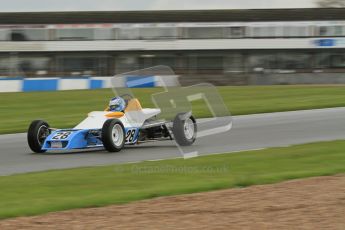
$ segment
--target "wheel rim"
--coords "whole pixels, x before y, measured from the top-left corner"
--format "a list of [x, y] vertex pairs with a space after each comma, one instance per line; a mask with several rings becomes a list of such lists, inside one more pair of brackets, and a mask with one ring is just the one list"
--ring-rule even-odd
[[112, 131], [112, 140], [115, 146], [121, 146], [123, 142], [124, 135], [122, 126], [118, 124], [115, 124]]
[[49, 135], [49, 130], [47, 126], [43, 125], [38, 129], [37, 135], [37, 139], [38, 143], [42, 146], [45, 140]]
[[184, 129], [185, 137], [188, 139], [192, 139], [194, 136], [195, 131], [194, 122], [190, 118], [186, 120], [184, 124]]

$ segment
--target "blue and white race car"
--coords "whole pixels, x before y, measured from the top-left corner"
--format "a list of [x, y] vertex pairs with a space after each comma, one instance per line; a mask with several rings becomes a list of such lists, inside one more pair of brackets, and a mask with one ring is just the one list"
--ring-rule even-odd
[[175, 140], [178, 145], [185, 146], [192, 145], [196, 138], [197, 127], [195, 119], [190, 112], [177, 114], [173, 121], [159, 120], [156, 117], [161, 113], [161, 109], [142, 108], [138, 99], [128, 96], [124, 110], [115, 112], [107, 110], [105, 111], [97, 111], [89, 113], [87, 118], [75, 127], [71, 129], [52, 129], [47, 122], [40, 120], [36, 120], [32, 122], [28, 130], [27, 140], [30, 148], [33, 152], [40, 153], [48, 151], [64, 151], [76, 149], [86, 149], [103, 147], [110, 152], [118, 152], [126, 145], [132, 145], [150, 141], [171, 140]]

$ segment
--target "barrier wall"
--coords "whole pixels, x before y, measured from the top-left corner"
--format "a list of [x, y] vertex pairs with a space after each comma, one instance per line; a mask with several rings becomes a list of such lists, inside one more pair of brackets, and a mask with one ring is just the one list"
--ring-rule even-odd
[[[0, 77], [0, 92], [21, 92], [44, 91], [74, 90], [93, 89], [112, 88], [111, 77], [84, 77], [72, 78], [74, 77], [64, 78], [14, 78]], [[126, 77], [120, 78], [116, 80], [116, 87], [127, 87], [131, 88], [150, 87], [159, 87], [163, 86], [159, 76], [130, 76]], [[175, 86], [178, 84], [177, 80], [177, 76], [164, 76], [166, 86]]]

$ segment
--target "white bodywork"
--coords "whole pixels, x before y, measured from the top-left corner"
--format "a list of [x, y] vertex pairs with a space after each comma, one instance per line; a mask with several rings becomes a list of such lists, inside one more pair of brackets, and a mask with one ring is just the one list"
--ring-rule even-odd
[[[125, 113], [123, 117], [117, 118], [117, 119], [121, 121], [125, 128], [126, 127], [141, 127], [146, 120], [155, 116], [162, 112], [161, 111], [160, 109], [153, 109], [147, 108], [142, 110], [134, 111], [129, 111]], [[102, 129], [103, 125], [106, 120], [111, 119], [105, 115], [112, 112], [100, 111], [95, 111], [89, 113], [87, 118], [77, 125], [74, 129]]]

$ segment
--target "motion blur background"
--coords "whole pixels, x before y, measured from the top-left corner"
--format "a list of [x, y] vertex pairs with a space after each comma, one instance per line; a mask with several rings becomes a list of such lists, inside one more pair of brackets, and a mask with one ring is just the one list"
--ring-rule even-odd
[[3, 4], [0, 14], [0, 76], [8, 78], [23, 78], [62, 77], [67, 78], [112, 76], [116, 74], [158, 65], [169, 65], [180, 78], [181, 84], [186, 85], [202, 82], [210, 82], [217, 85], [280, 84], [322, 84], [345, 83], [345, 7], [345, 0], [311, 0], [221, 1], [189, 1], [185, 4], [180, 1], [170, 1], [169, 5], [164, 1], [108, 1], [61, 1], [55, 6], [52, 1], [29, 0], [23, 7], [21, 1], [15, 0]]

